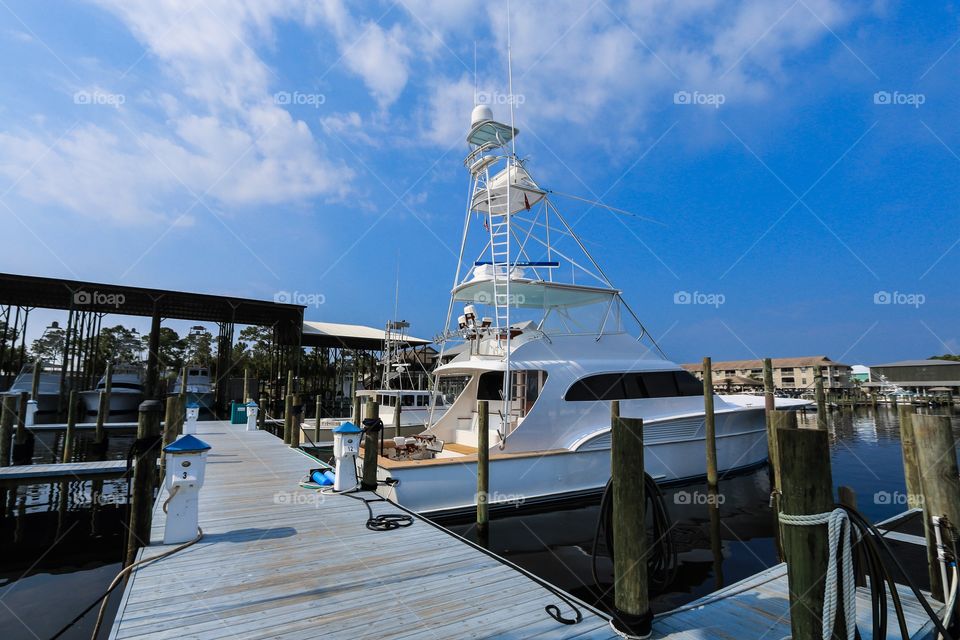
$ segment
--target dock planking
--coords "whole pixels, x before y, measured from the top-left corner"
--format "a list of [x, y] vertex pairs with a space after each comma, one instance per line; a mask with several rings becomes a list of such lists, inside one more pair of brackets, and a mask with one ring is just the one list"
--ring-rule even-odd
[[[408, 528], [387, 532], [366, 530], [367, 509], [360, 502], [341, 496], [325, 496], [297, 485], [315, 461], [266, 432], [246, 432], [243, 425], [201, 421], [198, 436], [212, 445], [200, 501], [200, 521], [205, 537], [194, 546], [135, 571], [124, 592], [109, 638], [198, 638], [204, 640], [221, 638], [348, 639], [372, 637], [409, 640], [455, 638], [615, 638], [603, 616], [583, 605], [584, 621], [574, 626], [561, 625], [545, 614], [543, 606], [553, 603], [567, 614], [569, 610], [558, 598], [512, 566], [483, 553], [461, 539], [419, 518]], [[755, 637], [782, 638], [790, 635], [786, 566], [780, 564], [655, 619], [653, 637], [665, 640], [695, 640]], [[900, 590], [912, 640], [933, 638], [933, 629], [915, 597], [905, 588]], [[150, 546], [141, 550], [139, 558], [154, 557], [171, 547], [162, 545], [164, 492], [157, 501]], [[864, 639], [872, 638], [869, 597], [862, 588], [858, 593], [858, 626]], [[375, 514], [399, 509], [388, 503], [371, 504]], [[890, 625], [889, 638], [898, 638], [896, 624]]]
[[16, 482], [21, 483], [32, 480], [41, 480], [53, 478], [66, 478], [89, 479], [99, 477], [121, 476], [126, 472], [126, 460], [109, 460], [105, 461], [78, 462], [55, 464], [19, 465], [4, 467], [0, 467], [0, 483]]
[[[326, 496], [297, 486], [307, 471], [318, 463], [264, 431], [246, 432], [244, 426], [218, 422], [200, 422], [198, 436], [212, 446], [200, 499], [200, 522], [205, 537], [192, 547], [135, 571], [125, 591], [109, 638], [341, 638], [533, 637], [538, 638], [616, 638], [605, 617], [583, 605], [584, 620], [575, 626], [562, 625], [547, 615], [543, 606], [556, 603], [566, 614], [570, 609], [551, 593], [517, 569], [486, 554], [457, 537], [417, 517], [411, 527], [385, 532], [366, 530], [367, 510], [361, 502], [341, 496]], [[155, 508], [151, 544], [140, 551], [139, 559], [152, 557], [171, 547], [162, 545], [164, 493]], [[371, 504], [375, 514], [399, 509], [388, 503]]]

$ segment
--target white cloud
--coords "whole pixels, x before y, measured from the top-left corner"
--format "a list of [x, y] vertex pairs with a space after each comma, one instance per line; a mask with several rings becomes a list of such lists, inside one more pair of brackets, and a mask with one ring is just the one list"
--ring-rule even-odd
[[[147, 91], [135, 90], [136, 100], [125, 100], [117, 110], [94, 104], [76, 104], [69, 117], [79, 120], [74, 129], [58, 140], [59, 132], [37, 127], [0, 133], [0, 172], [14, 180], [22, 177], [15, 190], [28, 200], [61, 206], [86, 216], [129, 222], [170, 218], [174, 198], [190, 203], [197, 195], [232, 207], [289, 202], [319, 196], [342, 196], [353, 173], [341, 163], [329, 160], [307, 125], [273, 102], [271, 86], [278, 79], [253, 48], [269, 43], [273, 21], [296, 16], [297, 6], [286, 2], [229, 2], [222, 0], [195, 3], [178, 0], [96, 0], [101, 8], [116, 15], [145, 47], [144, 58], [127, 71], [115, 69], [117, 75], [134, 85], [142, 71], [153, 86]], [[97, 82], [73, 91], [106, 93]], [[111, 87], [111, 95], [124, 95], [120, 89]], [[159, 78], [150, 73], [155, 67], [162, 74]], [[28, 175], [22, 176], [24, 168], [33, 166]], [[203, 205], [193, 211], [200, 215]]]

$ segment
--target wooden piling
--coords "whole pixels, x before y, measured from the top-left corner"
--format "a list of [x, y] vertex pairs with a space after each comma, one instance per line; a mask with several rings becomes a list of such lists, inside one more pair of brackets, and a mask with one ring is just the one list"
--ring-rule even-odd
[[824, 430], [828, 430], [827, 413], [827, 409], [822, 371], [821, 366], [814, 366], [814, 373], [815, 393], [817, 409], [816, 424], [818, 429]]
[[[858, 506], [857, 496], [855, 490], [851, 487], [844, 485], [840, 485], [837, 492], [838, 498], [838, 503], [853, 510], [857, 510]], [[866, 586], [865, 572], [863, 566], [855, 566], [855, 580], [858, 587]]]
[[909, 508], [922, 508], [922, 489], [918, 464], [918, 457], [914, 435], [913, 420], [916, 415], [912, 405], [898, 406], [898, 417], [905, 483], [907, 495], [907, 503]]
[[78, 406], [78, 398], [76, 390], [71, 390], [69, 397], [68, 414], [66, 428], [64, 437], [61, 463], [70, 463], [73, 453]]
[[708, 487], [716, 488], [718, 481], [717, 458], [715, 420], [712, 375], [712, 363], [710, 357], [703, 357], [703, 385], [705, 429], [706, 459], [707, 479]]
[[[179, 415], [181, 412], [180, 396], [168, 395], [166, 401], [163, 428], [163, 435], [162, 446], [165, 447], [175, 441], [178, 435], [178, 424], [182, 419]], [[162, 480], [165, 476], [165, 458], [161, 455], [160, 477]]]
[[264, 430], [266, 425], [267, 401], [268, 403], [267, 397], [261, 394], [260, 398], [258, 416], [258, 427], [260, 430]]
[[22, 445], [26, 444], [29, 438], [29, 434], [26, 428], [26, 420], [27, 406], [29, 395], [25, 392], [21, 392], [19, 396], [19, 405], [15, 443], [18, 445]]
[[614, 552], [614, 599], [613, 624], [620, 631], [642, 636], [648, 634], [652, 620], [648, 597], [647, 540], [645, 510], [643, 420], [636, 418], [625, 418], [613, 415], [611, 430], [612, 443], [611, 458], [613, 512], [612, 528]]
[[401, 436], [401, 423], [402, 401], [402, 394], [397, 396], [397, 401], [393, 417], [394, 436], [397, 437]]
[[16, 396], [10, 395], [4, 395], [2, 399], [2, 413], [0, 413], [0, 467], [10, 466], [11, 462], [11, 450], [14, 426], [14, 422], [17, 412], [16, 404], [17, 400]]
[[110, 398], [112, 390], [112, 362], [108, 362], [106, 366], [105, 377], [105, 385], [104, 389], [99, 396], [98, 410], [95, 429], [95, 436], [94, 440], [96, 444], [100, 445], [105, 441], [106, 435], [104, 425], [109, 416], [109, 412]]
[[42, 363], [39, 359], [35, 360], [32, 374], [30, 398], [39, 402], [39, 389], [40, 377], [42, 369]]
[[[912, 415], [913, 433], [919, 466], [919, 475], [923, 498], [923, 510], [925, 522], [930, 523], [933, 516], [945, 516], [953, 527], [960, 529], [960, 482], [955, 445], [949, 416], [921, 415]], [[928, 557], [931, 561], [930, 570], [931, 592], [936, 599], [944, 602], [944, 593], [936, 550], [929, 547], [930, 537], [928, 534]]]
[[303, 415], [303, 408], [300, 401], [300, 396], [294, 393], [292, 402], [293, 410], [289, 447], [294, 448], [299, 448], [301, 439], [301, 430]]
[[361, 397], [355, 394], [353, 398], [353, 408], [352, 415], [354, 424], [360, 427], [363, 419]]
[[[813, 515], [831, 512], [834, 506], [828, 432], [817, 429], [799, 429], [795, 428], [778, 428], [777, 443], [783, 478], [780, 512], [787, 515]], [[826, 525], [788, 525], [783, 525], [781, 532], [788, 575], [792, 637], [797, 640], [810, 640], [822, 638], [822, 617], [829, 550]], [[838, 611], [834, 629], [844, 629], [842, 611]]]
[[187, 392], [188, 366], [183, 366], [181, 372], [181, 387], [178, 395], [185, 397]]
[[[370, 427], [363, 426], [366, 430], [363, 447], [364, 449], [362, 469], [362, 475], [361, 488], [370, 491], [376, 490], [377, 484], [377, 460], [378, 434]], [[364, 422], [368, 420], [376, 420], [379, 416], [379, 404], [371, 397], [365, 405]]]
[[770, 435], [771, 440], [770, 444], [772, 455], [770, 462], [772, 469], [773, 485], [772, 489], [780, 495], [783, 489], [782, 468], [780, 450], [778, 445], [779, 435], [779, 430], [784, 429], [797, 429], [797, 416], [795, 412], [789, 411], [773, 410], [770, 415], [771, 424]]
[[293, 395], [288, 393], [285, 397], [284, 403], [283, 430], [283, 439], [285, 444], [290, 445], [293, 420], [292, 412], [293, 402]]
[[129, 527], [127, 545], [126, 566], [134, 561], [137, 551], [140, 547], [149, 543], [158, 457], [160, 453], [160, 421], [161, 403], [156, 400], [148, 400], [140, 403], [137, 436], [138, 444], [133, 472]]
[[[764, 397], [765, 405], [765, 412], [768, 434], [770, 429], [771, 414], [775, 409], [775, 389], [773, 379], [773, 375], [772, 362], [770, 358], [764, 358], [763, 363]], [[768, 453], [771, 460], [773, 459], [774, 451], [772, 447], [772, 440], [767, 440], [770, 447]]]
[[476, 521], [478, 533], [484, 537], [487, 533], [489, 518], [488, 506], [489, 494], [489, 403], [485, 400], [479, 400], [477, 406], [478, 417], [477, 426], [478, 441], [477, 448], [477, 478]]
[[243, 388], [241, 395], [241, 403], [245, 404], [249, 401], [248, 397], [249, 379], [249, 368], [245, 367], [244, 369]]

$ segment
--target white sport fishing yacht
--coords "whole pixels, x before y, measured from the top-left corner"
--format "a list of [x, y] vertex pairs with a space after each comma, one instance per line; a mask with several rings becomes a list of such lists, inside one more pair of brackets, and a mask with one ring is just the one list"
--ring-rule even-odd
[[[111, 369], [111, 390], [108, 409], [110, 414], [123, 413], [136, 413], [143, 398], [142, 372], [139, 366], [131, 364], [121, 364]], [[83, 391], [79, 394], [84, 405], [86, 414], [90, 415], [98, 413], [99, 409], [100, 393], [106, 390], [106, 376], [103, 376], [93, 390]]]
[[[703, 387], [692, 374], [658, 355], [659, 349], [553, 202], [552, 193], [537, 184], [514, 151], [517, 128], [494, 120], [489, 106], [476, 106], [467, 138], [471, 151], [464, 161], [473, 181], [443, 342], [467, 344], [455, 358], [434, 371], [436, 387], [463, 389], [442, 416], [434, 416], [424, 433], [397, 443], [386, 437], [384, 454], [378, 457], [379, 478], [399, 481], [380, 488], [384, 495], [413, 510], [437, 514], [475, 508], [479, 399], [489, 402], [490, 502], [492, 506], [563, 499], [600, 491], [610, 477], [610, 402], [618, 399], [621, 416], [643, 418], [646, 471], [662, 483], [693, 478], [706, 474]], [[723, 473], [765, 462], [767, 446], [763, 405], [715, 395], [718, 466]], [[630, 335], [623, 327], [624, 314], [637, 323], [641, 337]]]

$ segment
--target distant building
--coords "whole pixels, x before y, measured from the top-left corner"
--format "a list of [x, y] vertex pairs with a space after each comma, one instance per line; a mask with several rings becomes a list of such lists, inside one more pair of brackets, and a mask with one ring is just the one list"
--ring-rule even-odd
[[861, 383], [869, 382], [870, 378], [870, 369], [863, 365], [852, 365], [851, 379], [856, 383]]
[[918, 359], [875, 365], [870, 367], [870, 382], [864, 384], [864, 388], [878, 388], [894, 385], [904, 390], [926, 395], [933, 393], [946, 393], [948, 389], [953, 394], [960, 394], [960, 362], [951, 360], [929, 359]]
[[[802, 391], [813, 389], [814, 383], [814, 368], [820, 366], [823, 375], [825, 388], [837, 390], [853, 388], [852, 375], [852, 366], [832, 361], [827, 356], [808, 356], [810, 357], [772, 358], [774, 386], [779, 390]], [[712, 370], [715, 386], [718, 380], [728, 378], [748, 378], [762, 382], [763, 376], [763, 360], [755, 360], [712, 361]], [[703, 375], [702, 362], [681, 365], [702, 381]]]

